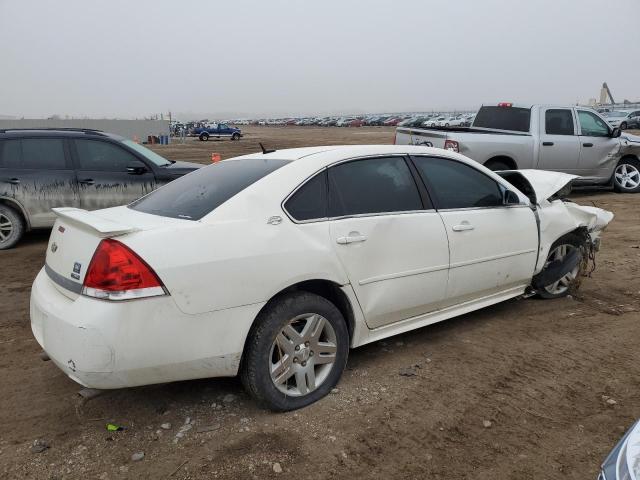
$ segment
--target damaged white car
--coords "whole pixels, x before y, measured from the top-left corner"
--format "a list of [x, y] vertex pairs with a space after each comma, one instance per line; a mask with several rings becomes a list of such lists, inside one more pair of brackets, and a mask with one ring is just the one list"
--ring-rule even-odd
[[89, 212], [72, 208], [57, 209], [58, 217], [49, 242], [45, 265], [34, 282], [31, 298], [31, 324], [36, 339], [59, 368], [83, 386], [106, 389], [198, 378], [240, 375], [248, 393], [273, 410], [297, 409], [324, 397], [338, 382], [352, 348], [529, 293], [551, 298], [563, 296], [575, 287], [599, 243], [599, 235], [614, 216], [609, 212], [564, 201], [561, 197], [570, 187], [572, 175], [540, 171], [510, 171], [497, 174], [462, 155], [425, 146], [335, 146], [282, 150], [244, 156], [214, 164], [178, 179], [128, 206]]

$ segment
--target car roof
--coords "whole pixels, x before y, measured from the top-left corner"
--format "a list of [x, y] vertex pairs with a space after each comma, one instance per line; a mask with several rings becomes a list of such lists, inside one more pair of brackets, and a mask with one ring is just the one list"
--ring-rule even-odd
[[323, 146], [296, 148], [277, 150], [264, 154], [259, 152], [232, 158], [224, 161], [234, 160], [264, 158], [294, 161], [306, 158], [316, 158], [321, 154], [330, 154], [331, 158], [339, 157], [352, 158], [371, 155], [397, 154], [425, 154], [449, 157], [451, 153], [446, 150], [414, 145], [335, 145], [333, 146]]
[[9, 128], [7, 129], [0, 129], [0, 138], [14, 138], [37, 137], [64, 137], [66, 138], [73, 137], [77, 138], [86, 136], [93, 137], [105, 137], [117, 140], [124, 140], [124, 137], [112, 133], [104, 132], [99, 130], [75, 128], [26, 128], [22, 129], [18, 128], [13, 129]]

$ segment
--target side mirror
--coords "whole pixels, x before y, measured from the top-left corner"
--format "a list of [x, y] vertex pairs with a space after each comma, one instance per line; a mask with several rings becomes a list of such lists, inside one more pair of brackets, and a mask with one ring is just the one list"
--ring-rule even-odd
[[622, 132], [620, 128], [616, 127], [611, 131], [610, 137], [611, 136], [612, 138], [616, 138], [620, 137]]
[[506, 189], [503, 195], [503, 205], [507, 206], [510, 205], [519, 205], [520, 203], [520, 199], [518, 195], [514, 192]]

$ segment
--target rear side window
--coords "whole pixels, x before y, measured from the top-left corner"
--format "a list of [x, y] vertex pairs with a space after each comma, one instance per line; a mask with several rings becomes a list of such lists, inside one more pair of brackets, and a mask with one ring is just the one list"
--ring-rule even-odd
[[1, 142], [0, 143], [0, 167], [11, 168], [21, 168], [21, 140], [6, 140]]
[[573, 116], [571, 110], [565, 109], [548, 109], [545, 113], [545, 133], [551, 135], [574, 135], [574, 129]]
[[314, 176], [304, 184], [285, 202], [284, 206], [287, 212], [297, 221], [306, 221], [327, 218], [327, 174], [326, 170]]
[[450, 209], [492, 207], [503, 206], [502, 193], [498, 183], [478, 170], [461, 162], [433, 157], [413, 157], [416, 167], [428, 186], [431, 192], [435, 197], [434, 202], [437, 209]]
[[473, 125], [475, 127], [522, 132], [528, 132], [530, 128], [530, 124], [531, 110], [526, 108], [490, 106], [482, 106], [478, 112], [475, 118]]
[[329, 217], [335, 217], [357, 215], [422, 210], [423, 206], [418, 190], [412, 175], [403, 157], [388, 157], [357, 160], [331, 167], [328, 172], [329, 188]]
[[48, 138], [26, 138], [28, 139], [5, 140], [1, 148], [0, 161], [2, 166], [6, 168], [27, 169], [59, 170], [68, 168], [65, 152], [64, 142], [62, 139]]
[[270, 173], [287, 164], [290, 161], [271, 159], [243, 159], [237, 160], [225, 161], [210, 165], [173, 181], [160, 189], [155, 191], [131, 204], [129, 208], [146, 213], [175, 218], [198, 220], [206, 215], [238, 193]]
[[78, 155], [79, 169], [83, 170], [102, 171], [111, 171], [126, 172], [127, 167], [141, 167], [145, 165], [135, 156], [119, 146], [103, 141], [95, 140], [75, 139], [76, 150]]

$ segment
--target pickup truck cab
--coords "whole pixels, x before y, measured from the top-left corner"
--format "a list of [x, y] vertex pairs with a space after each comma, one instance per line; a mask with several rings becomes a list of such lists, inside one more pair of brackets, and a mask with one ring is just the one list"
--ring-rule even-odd
[[214, 124], [209, 124], [203, 127], [197, 127], [192, 131], [191, 136], [198, 137], [200, 141], [207, 141], [210, 137], [217, 138], [229, 138], [235, 141], [240, 139], [243, 135], [240, 129], [232, 127], [224, 123], [212, 123]]
[[578, 176], [574, 184], [611, 185], [619, 192], [640, 192], [640, 137], [626, 133], [621, 135], [621, 129], [612, 127], [602, 115], [589, 108], [576, 106], [531, 105], [517, 105], [510, 103], [501, 103], [481, 106], [470, 128], [397, 128], [395, 143], [438, 147], [461, 153], [493, 170], [540, 169], [567, 173]]

